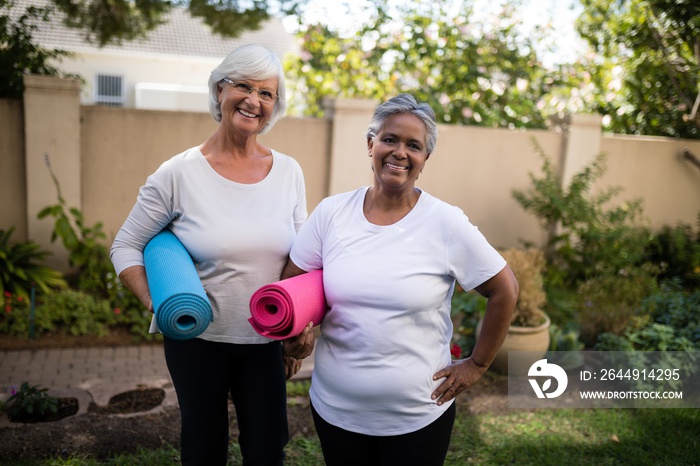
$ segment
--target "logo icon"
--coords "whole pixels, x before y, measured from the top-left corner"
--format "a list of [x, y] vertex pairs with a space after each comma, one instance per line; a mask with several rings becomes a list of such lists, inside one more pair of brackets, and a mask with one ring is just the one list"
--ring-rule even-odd
[[[565, 371], [559, 366], [555, 364], [547, 362], [547, 359], [542, 359], [535, 362], [530, 368], [528, 372], [528, 377], [536, 377], [528, 379], [538, 398], [555, 398], [561, 395], [565, 390], [568, 384], [568, 377]], [[552, 379], [555, 379], [557, 383], [555, 391], [548, 392], [552, 387]], [[536, 378], [547, 377], [544, 381], [541, 386]]]

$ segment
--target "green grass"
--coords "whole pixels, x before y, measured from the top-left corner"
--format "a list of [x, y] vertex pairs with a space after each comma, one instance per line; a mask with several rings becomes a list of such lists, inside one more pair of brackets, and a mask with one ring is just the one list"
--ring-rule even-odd
[[[513, 411], [498, 415], [488, 414], [472, 415], [462, 408], [458, 413], [445, 466], [478, 465], [618, 465], [700, 465], [700, 409], [572, 409], [529, 411]], [[82, 458], [78, 458], [15, 462], [11, 466], [100, 466], [104, 465], [125, 466], [154, 466], [179, 464], [179, 453], [174, 447], [151, 451], [143, 451], [133, 455], [122, 455], [103, 462]], [[287, 466], [309, 466], [324, 465], [317, 437], [294, 437], [287, 448]], [[239, 446], [234, 443], [229, 450], [230, 456], [229, 466], [241, 465]]]
[[512, 464], [525, 465], [696, 465], [700, 464], [700, 409], [568, 409], [531, 412], [519, 412], [501, 415], [458, 416], [446, 465], [463, 465], [467, 464], [492, 465]]

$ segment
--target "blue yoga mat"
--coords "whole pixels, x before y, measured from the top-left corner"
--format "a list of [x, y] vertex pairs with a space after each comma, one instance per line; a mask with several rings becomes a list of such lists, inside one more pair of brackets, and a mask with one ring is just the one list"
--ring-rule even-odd
[[190, 255], [184, 246], [174, 234], [168, 230], [163, 230], [149, 241], [144, 250], [144, 262], [157, 325], [162, 333], [171, 339], [182, 340], [192, 339], [201, 334], [213, 319], [212, 308]]

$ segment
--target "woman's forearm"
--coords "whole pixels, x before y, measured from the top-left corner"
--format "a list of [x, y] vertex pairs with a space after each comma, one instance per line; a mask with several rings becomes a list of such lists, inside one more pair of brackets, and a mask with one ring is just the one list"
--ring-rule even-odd
[[119, 277], [122, 282], [141, 302], [146, 308], [153, 312], [153, 306], [145, 270], [145, 266], [132, 266], [122, 271]]
[[487, 297], [486, 311], [479, 336], [471, 357], [474, 363], [480, 367], [488, 368], [492, 362], [498, 350], [502, 345], [509, 327], [517, 299], [519, 290], [517, 281], [510, 268], [506, 266], [502, 271], [477, 289], [479, 293]]

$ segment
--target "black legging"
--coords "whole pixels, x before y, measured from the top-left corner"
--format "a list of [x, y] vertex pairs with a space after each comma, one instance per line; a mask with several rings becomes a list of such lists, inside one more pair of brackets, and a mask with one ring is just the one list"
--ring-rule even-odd
[[286, 410], [286, 381], [280, 342], [243, 345], [213, 342], [197, 339], [181, 341], [164, 338], [165, 359], [176, 390], [181, 413], [181, 464], [189, 466], [213, 466], [226, 464], [229, 440], [228, 397], [230, 391], [235, 409], [240, 434], [238, 439], [245, 466], [282, 466], [284, 459], [283, 449], [289, 440]]
[[427, 426], [417, 431], [401, 435], [387, 436], [371, 436], [348, 431], [330, 424], [321, 418], [312, 405], [311, 407], [314, 422], [321, 444], [326, 466], [443, 466], [449, 445], [456, 412], [455, 402], [453, 403], [442, 416]]

